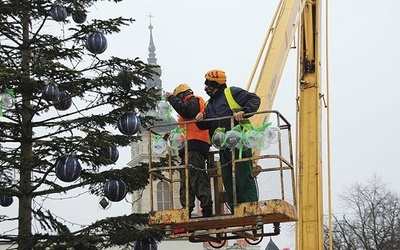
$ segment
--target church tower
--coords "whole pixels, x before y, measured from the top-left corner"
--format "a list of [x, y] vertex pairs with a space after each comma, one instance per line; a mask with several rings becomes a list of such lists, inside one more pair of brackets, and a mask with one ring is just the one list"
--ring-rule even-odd
[[[148, 56], [149, 56], [147, 60], [148, 64], [152, 65], [157, 66], [157, 61], [155, 51], [156, 50], [153, 39], [153, 32], [152, 34], [153, 27], [150, 21], [150, 25], [148, 27], [150, 31], [150, 41], [148, 49], [149, 53]], [[146, 84], [147, 88], [156, 87], [154, 88], [162, 89], [162, 81], [160, 77], [161, 77], [162, 73], [161, 67], [155, 67], [153, 70], [158, 73], [156, 74], [152, 74], [152, 79], [147, 79]]]
[[[149, 160], [148, 146], [150, 141], [155, 138], [149, 138], [148, 130], [142, 129], [140, 136], [142, 140], [131, 143], [131, 160], [128, 164], [129, 166], [134, 167], [138, 164], [143, 162], [147, 163]], [[161, 68], [157, 63], [157, 59], [155, 53], [156, 49], [153, 38], [153, 27], [150, 21], [149, 29], [150, 31], [150, 40], [148, 48], [149, 54], [148, 52], [147, 64], [156, 66], [152, 69], [157, 73], [152, 73], [152, 79], [150, 78], [146, 80], [146, 88], [156, 88], [162, 91], [162, 82], [161, 78], [162, 72]], [[133, 200], [132, 212], [137, 213], [146, 213], [150, 211], [150, 188], [146, 187], [144, 190], [136, 191], [132, 194], [132, 202]], [[155, 181], [153, 188], [157, 194], [157, 209], [168, 209], [169, 205], [169, 192], [170, 188], [167, 182]], [[169, 123], [176, 123], [177, 121], [171, 117], [163, 117], [161, 121], [156, 121], [156, 124]], [[156, 130], [161, 136], [175, 128], [175, 125]], [[174, 187], [174, 192], [179, 193], [179, 187]], [[157, 157], [153, 155], [152, 161], [153, 160], [157, 161]], [[156, 111], [151, 111], [152, 115], [157, 115]], [[173, 202], [180, 202], [177, 200]]]

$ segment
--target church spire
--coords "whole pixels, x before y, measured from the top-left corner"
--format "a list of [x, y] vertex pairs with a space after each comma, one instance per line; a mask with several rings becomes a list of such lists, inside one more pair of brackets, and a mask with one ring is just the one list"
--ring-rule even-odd
[[156, 66], [157, 66], [152, 69], [158, 74], [152, 74], [152, 79], [147, 79], [146, 84], [147, 88], [155, 87], [161, 90], [162, 86], [162, 82], [160, 78], [160, 77], [162, 73], [161, 67], [159, 67], [159, 65], [157, 65], [157, 61], [155, 51], [156, 49], [154, 44], [153, 35], [153, 31], [152, 33], [153, 28], [151, 20], [151, 18], [155, 17], [151, 15], [151, 12], [148, 16], [150, 20], [150, 24], [148, 27], [150, 31], [150, 40], [148, 49], [149, 53], [149, 56], [147, 60], [148, 64]]

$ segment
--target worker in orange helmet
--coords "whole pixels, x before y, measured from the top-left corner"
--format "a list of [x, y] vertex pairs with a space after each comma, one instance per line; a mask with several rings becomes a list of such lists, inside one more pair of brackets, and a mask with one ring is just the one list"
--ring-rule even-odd
[[[195, 123], [187, 123], [188, 156], [189, 178], [189, 214], [193, 211], [195, 204], [195, 196], [200, 201], [203, 217], [208, 217], [212, 216], [212, 201], [210, 180], [206, 171], [205, 166], [206, 160], [208, 156], [210, 145], [209, 143], [208, 130], [200, 130]], [[204, 112], [205, 102], [202, 97], [194, 95], [192, 90], [185, 82], [176, 87], [172, 93], [166, 91], [165, 96], [175, 110], [179, 114], [178, 122], [194, 121], [195, 116], [200, 112]], [[186, 207], [186, 200], [185, 169], [180, 169], [180, 202], [183, 207]], [[179, 150], [179, 155], [184, 165], [185, 163], [185, 148]], [[184, 127], [182, 123], [180, 127]]]
[[[227, 79], [225, 72], [219, 69], [212, 69], [205, 74], [205, 91], [210, 97], [205, 109], [205, 112], [201, 112], [196, 116], [196, 120], [201, 121], [195, 124], [202, 129], [209, 129], [209, 136], [212, 137], [217, 128], [223, 128], [227, 131], [231, 130], [231, 119], [218, 119], [211, 121], [203, 121], [206, 118], [235, 117], [235, 126], [239, 124], [243, 125], [250, 122], [244, 115], [248, 113], [252, 113], [257, 111], [260, 105], [260, 99], [256, 94], [237, 87], [227, 87], [226, 83]], [[252, 171], [252, 161], [236, 162], [236, 194], [238, 203], [258, 201], [258, 193], [256, 183]], [[223, 181], [228, 200], [228, 205], [231, 211], [234, 212], [233, 203], [232, 156], [231, 148], [220, 148], [219, 153]], [[252, 153], [251, 149], [242, 150], [242, 158], [252, 157]], [[231, 100], [228, 99], [232, 99], [241, 107], [230, 107]], [[238, 158], [239, 153], [237, 148], [234, 155]]]

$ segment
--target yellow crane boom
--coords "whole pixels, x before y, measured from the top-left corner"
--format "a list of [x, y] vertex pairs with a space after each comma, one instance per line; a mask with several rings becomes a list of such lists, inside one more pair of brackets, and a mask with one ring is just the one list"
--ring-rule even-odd
[[[299, 21], [299, 13], [303, 12], [299, 0], [281, 0], [276, 11], [266, 36], [247, 85], [247, 90], [252, 90], [260, 96], [261, 100], [260, 110], [269, 110], [271, 109], [286, 61], [289, 52], [296, 32]], [[260, 119], [261, 117], [252, 117], [252, 124], [259, 126], [265, 121]], [[254, 81], [255, 73], [258, 73], [258, 80]]]
[[[262, 100], [260, 109], [265, 110], [271, 109], [288, 54], [297, 30], [298, 32], [299, 49], [298, 54], [299, 68], [297, 80], [298, 84], [298, 131], [297, 144], [298, 166], [297, 170], [298, 202], [297, 249], [306, 250], [323, 249], [323, 217], [321, 139], [320, 61], [321, 8], [319, 0], [281, 0], [265, 41], [247, 86], [248, 90], [253, 90]], [[259, 126], [265, 122], [259, 116], [251, 119], [254, 125]], [[254, 86], [252, 86], [254, 76], [257, 70], [260, 74]], [[262, 65], [259, 67], [261, 59], [263, 59]], [[264, 51], [267, 46], [267, 52]]]

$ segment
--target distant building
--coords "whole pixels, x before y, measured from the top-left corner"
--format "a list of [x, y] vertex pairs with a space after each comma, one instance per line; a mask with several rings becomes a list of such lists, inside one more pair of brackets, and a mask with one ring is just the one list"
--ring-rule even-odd
[[272, 240], [270, 237], [270, 240], [268, 244], [265, 249], [266, 250], [279, 250], [279, 249], [276, 245]]

